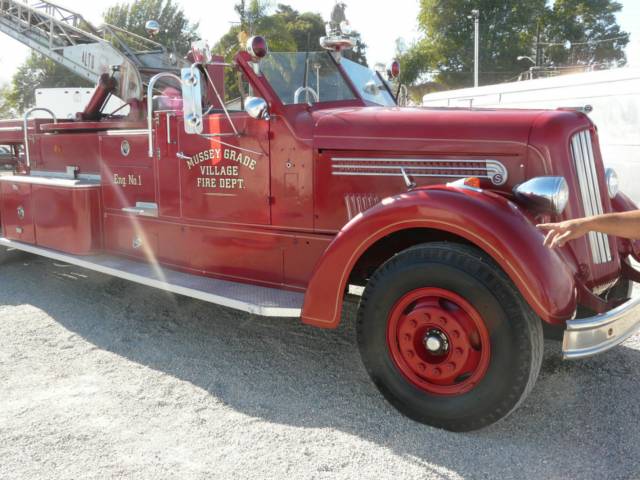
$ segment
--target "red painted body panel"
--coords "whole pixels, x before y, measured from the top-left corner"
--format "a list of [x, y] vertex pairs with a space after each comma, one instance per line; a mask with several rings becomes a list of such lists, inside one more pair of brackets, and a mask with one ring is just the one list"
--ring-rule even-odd
[[[275, 286], [299, 290], [306, 286], [315, 263], [330, 242], [329, 238], [322, 236], [285, 233], [247, 227], [224, 225], [200, 225], [182, 221], [178, 222], [165, 219], [142, 218], [107, 214], [105, 218], [105, 249], [110, 252], [161, 263], [198, 274], [264, 285]], [[133, 242], [138, 239], [143, 243], [136, 248]]]
[[[570, 141], [572, 136], [582, 130], [589, 129], [591, 133], [596, 161], [600, 192], [607, 192], [605, 177], [604, 165], [601, 157], [600, 148], [595, 128], [586, 115], [573, 112], [546, 112], [537, 118], [532, 131], [530, 142], [531, 148], [540, 152], [541, 157], [547, 159], [544, 175], [562, 175], [567, 181], [571, 192], [570, 201], [560, 220], [584, 217], [585, 213], [579, 193], [578, 174], [571, 160]], [[570, 243], [574, 257], [580, 259], [581, 280], [590, 288], [594, 288], [600, 285], [609, 284], [619, 277], [621, 265], [615, 238], [609, 236], [609, 241], [613, 255], [613, 261], [598, 266], [592, 262], [587, 236]], [[605, 193], [602, 197], [605, 212], [613, 211], [609, 196]], [[528, 178], [543, 174], [536, 171], [527, 172]]]
[[334, 328], [339, 324], [342, 305], [342, 294], [345, 290], [350, 272], [362, 254], [379, 240], [397, 231], [413, 228], [433, 229], [452, 233], [474, 244], [489, 254], [506, 272], [538, 315], [547, 322], [560, 323], [571, 317], [576, 309], [576, 300], [574, 273], [566, 257], [542, 246], [543, 236], [519, 208], [507, 200], [497, 195], [444, 187], [435, 187], [415, 191], [387, 199], [351, 222], [341, 231], [325, 253], [314, 273], [308, 288], [302, 318], [305, 323], [326, 328]]
[[78, 166], [81, 173], [95, 174], [100, 172], [98, 137], [93, 133], [66, 133], [53, 135], [38, 135], [38, 148], [30, 151], [40, 153], [38, 158], [32, 157], [31, 165], [33, 170], [56, 172], [64, 172], [67, 166]]
[[19, 241], [31, 244], [35, 244], [35, 227], [33, 217], [33, 212], [31, 194], [31, 184], [4, 182], [0, 183], [0, 191], [2, 195], [2, 199], [1, 216], [4, 236], [10, 239]]
[[[130, 130], [147, 128], [140, 120], [140, 105], [133, 105], [129, 118], [53, 124], [50, 120], [30, 120], [31, 169], [54, 173], [64, 172], [67, 166], [79, 166], [81, 174], [101, 174], [100, 198], [80, 198], [60, 190], [33, 189], [28, 185], [16, 191], [2, 185], [2, 224], [7, 237], [34, 243], [40, 240], [38, 222], [43, 225], [43, 240], [49, 247], [84, 253], [98, 249], [102, 238], [105, 251], [155, 262], [197, 274], [307, 291], [303, 320], [322, 327], [336, 327], [350, 270], [366, 248], [392, 232], [408, 228], [437, 229], [463, 238], [488, 252], [511, 278], [537, 313], [548, 322], [561, 323], [571, 317], [576, 307], [576, 282], [594, 288], [619, 278], [621, 268], [616, 239], [611, 239], [614, 261], [593, 266], [586, 240], [578, 240], [559, 253], [542, 248], [542, 236], [527, 212], [509, 201], [513, 187], [530, 178], [543, 175], [564, 175], [573, 193], [563, 219], [584, 215], [568, 142], [575, 132], [591, 128], [601, 190], [606, 191], [596, 132], [588, 118], [575, 112], [511, 111], [367, 107], [362, 99], [318, 105], [284, 105], [244, 51], [235, 60], [256, 94], [267, 100], [272, 118], [268, 121], [251, 119], [244, 111], [230, 114], [241, 135], [234, 136], [227, 116], [215, 111], [205, 117], [204, 132], [212, 138], [185, 134], [182, 112], [157, 112], [153, 120], [154, 156], [149, 158], [146, 132]], [[437, 186], [456, 178], [416, 177], [418, 189], [408, 194], [402, 176], [336, 176], [332, 161], [354, 157], [364, 162], [380, 157], [401, 163], [412, 160], [440, 162], [498, 160], [507, 170], [508, 180], [499, 186], [484, 180], [485, 194]], [[21, 122], [0, 122], [0, 144], [22, 143], [23, 132], [14, 130]], [[122, 211], [140, 202], [158, 205], [158, 218], [142, 218]], [[224, 85], [221, 66], [207, 68], [221, 92]], [[603, 197], [605, 211], [630, 206], [613, 204]], [[214, 108], [220, 105], [210, 89], [205, 96]], [[17, 218], [17, 206], [25, 204], [25, 218]], [[350, 218], [363, 211], [363, 215], [346, 225]]]
[[[147, 148], [147, 137], [143, 135], [132, 136], [123, 134], [124, 135], [101, 135], [95, 139], [99, 141], [101, 161], [100, 163], [101, 169], [103, 203], [106, 210], [115, 210], [120, 211], [124, 208], [135, 207], [137, 202], [145, 202], [152, 203], [156, 202], [155, 174], [153, 166], [153, 159], [148, 157]], [[123, 142], [127, 142], [129, 150], [128, 156], [123, 154]]]
[[32, 197], [33, 213], [36, 232], [37, 245], [77, 255], [88, 255], [99, 253], [102, 249], [102, 231], [100, 196], [100, 187], [74, 188], [64, 188], [39, 185], [32, 185]]

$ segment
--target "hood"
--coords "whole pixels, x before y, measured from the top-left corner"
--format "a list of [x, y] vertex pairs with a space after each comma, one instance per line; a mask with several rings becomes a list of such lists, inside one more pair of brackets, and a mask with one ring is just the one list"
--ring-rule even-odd
[[411, 145], [417, 141], [423, 142], [431, 140], [439, 144], [469, 142], [474, 143], [485, 142], [518, 144], [522, 147], [527, 145], [532, 126], [541, 114], [566, 115], [568, 112], [552, 112], [540, 110], [486, 110], [366, 107], [349, 107], [313, 111], [314, 133], [315, 144], [318, 149], [397, 150], [414, 149]]

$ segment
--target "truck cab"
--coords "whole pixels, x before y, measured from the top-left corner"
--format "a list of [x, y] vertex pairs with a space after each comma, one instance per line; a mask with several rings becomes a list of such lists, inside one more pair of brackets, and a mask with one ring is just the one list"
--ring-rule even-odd
[[615, 172], [604, 170], [596, 128], [585, 114], [572, 108], [552, 111], [399, 107], [393, 79], [343, 58], [344, 37], [324, 41], [325, 52], [269, 53], [265, 39], [254, 36], [229, 65], [196, 44], [184, 69], [148, 76], [146, 95], [128, 98], [126, 114], [103, 109], [128, 77], [117, 73], [102, 76], [89, 105], [75, 120], [24, 119], [0, 122], [0, 142], [19, 152], [14, 174], [0, 178], [1, 244], [256, 315], [298, 318], [310, 326], [334, 329], [340, 324], [344, 300], [358, 301], [357, 335], [363, 363], [384, 396], [399, 410], [415, 420], [454, 431], [475, 430], [506, 417], [533, 388], [542, 360], [543, 324], [562, 332], [565, 358], [582, 358], [610, 349], [638, 330], [638, 302], [631, 299], [631, 287], [640, 277], [630, 266], [630, 258], [640, 258], [640, 244], [595, 233], [557, 250], [545, 249], [539, 223], [637, 208], [617, 187]]

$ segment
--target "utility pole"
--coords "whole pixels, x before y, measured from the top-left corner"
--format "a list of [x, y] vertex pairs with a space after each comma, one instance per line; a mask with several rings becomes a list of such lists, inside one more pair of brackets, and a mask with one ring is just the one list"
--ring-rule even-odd
[[536, 62], [536, 66], [541, 67], [543, 63], [541, 56], [541, 44], [540, 46], [541, 38], [541, 21], [539, 18], [537, 23], [536, 44], [536, 53], [535, 58]]
[[474, 55], [474, 84], [475, 88], [479, 88], [479, 62], [480, 50], [479, 52], [480, 44], [480, 10], [474, 9], [471, 13], [471, 17], [474, 21], [475, 36]]

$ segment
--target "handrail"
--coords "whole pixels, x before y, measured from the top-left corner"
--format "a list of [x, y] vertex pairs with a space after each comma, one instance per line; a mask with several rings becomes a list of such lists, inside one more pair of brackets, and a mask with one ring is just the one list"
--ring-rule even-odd
[[31, 114], [37, 111], [42, 111], [50, 114], [53, 119], [54, 123], [58, 123], [57, 117], [53, 111], [47, 108], [39, 107], [34, 107], [25, 112], [23, 119], [24, 140], [25, 146], [25, 151], [26, 165], [29, 170], [31, 165], [30, 158], [30, 154], [28, 134], [28, 121]]
[[153, 90], [157, 81], [162, 78], [169, 77], [175, 79], [182, 85], [182, 79], [173, 73], [165, 72], [161, 72], [150, 79], [147, 89], [147, 123], [148, 131], [149, 157], [153, 158], [154, 154], [153, 137]]

